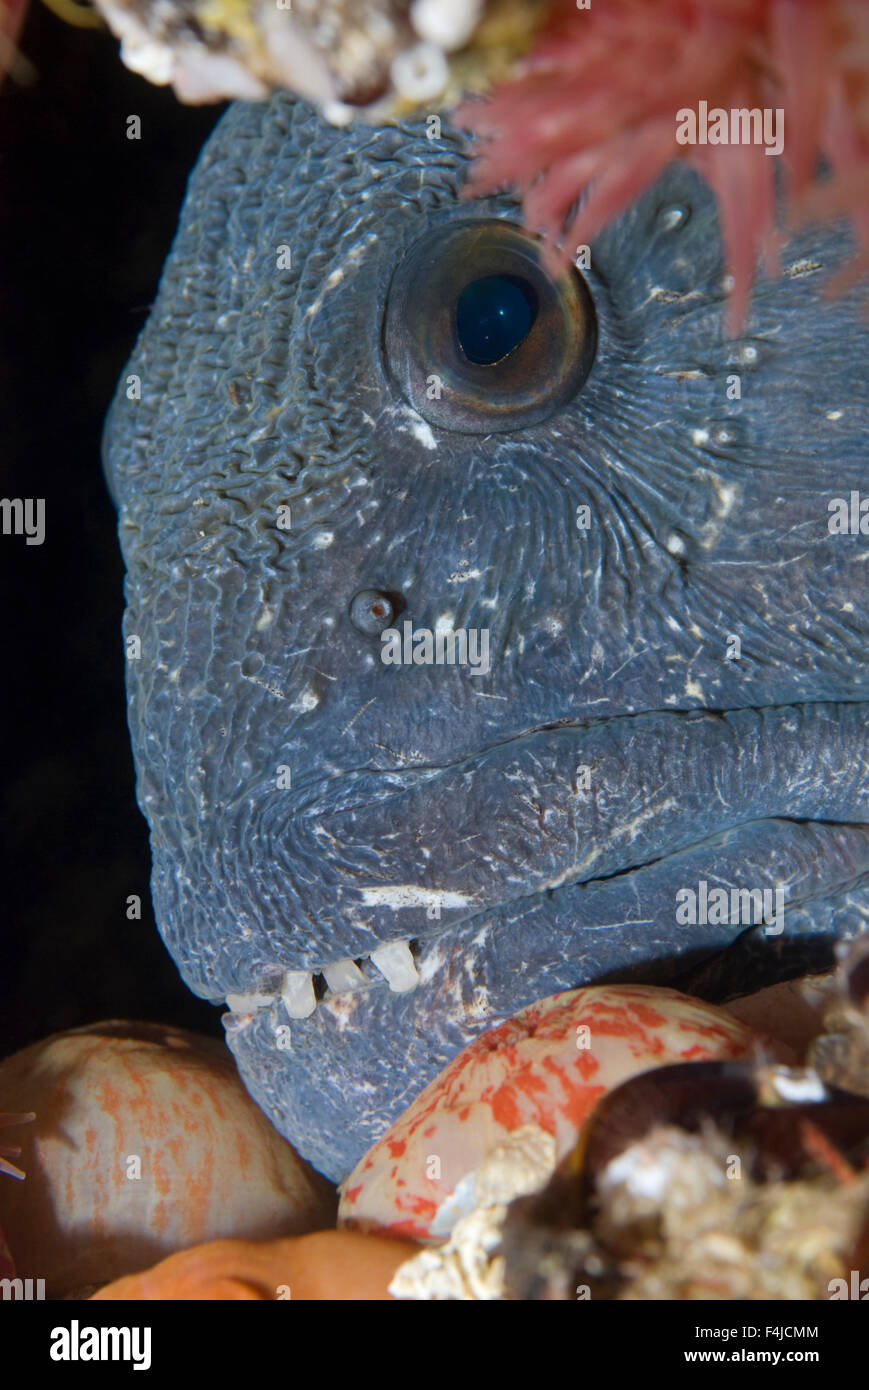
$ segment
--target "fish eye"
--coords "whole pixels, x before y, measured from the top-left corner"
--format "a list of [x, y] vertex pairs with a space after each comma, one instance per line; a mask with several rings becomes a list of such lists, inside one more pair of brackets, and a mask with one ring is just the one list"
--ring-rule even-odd
[[542, 265], [542, 243], [514, 223], [493, 219], [464, 221], [433, 229], [412, 245], [394, 273], [387, 301], [384, 341], [387, 369], [409, 404], [431, 425], [465, 434], [515, 430], [538, 423], [565, 405], [580, 389], [591, 369], [596, 347], [596, 320], [592, 298], [583, 278], [571, 264], [555, 279]]
[[536, 317], [537, 301], [532, 285], [519, 277], [496, 275], [473, 280], [460, 292], [456, 307], [456, 329], [460, 348], [470, 362], [481, 365], [493, 365], [502, 360], [525, 339]]

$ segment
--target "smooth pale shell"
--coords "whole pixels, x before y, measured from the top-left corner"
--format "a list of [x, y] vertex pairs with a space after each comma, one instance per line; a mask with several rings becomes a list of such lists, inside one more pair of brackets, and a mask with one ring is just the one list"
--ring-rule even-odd
[[577, 1134], [600, 1095], [619, 1083], [651, 1067], [680, 1061], [737, 1058], [750, 1054], [759, 1036], [723, 1010], [668, 989], [636, 985], [593, 987], [563, 992], [525, 1008], [502, 1025], [480, 1036], [454, 1059], [364, 1157], [340, 1187], [339, 1224], [426, 1239], [439, 1206], [507, 1134], [524, 1125], [536, 1125], [556, 1139], [556, 1162], [575, 1145]]
[[[110, 1022], [61, 1033], [27, 1048], [0, 1063], [0, 1110], [35, 1110], [37, 1120], [19, 1132], [26, 1181], [0, 1184], [0, 1218], [20, 1277], [45, 1278], [48, 1297], [56, 1297], [142, 1269], [180, 1248], [223, 1237], [260, 1238], [296, 1234], [334, 1225], [335, 1191], [280, 1137], [244, 1090], [231, 1057], [221, 1043], [163, 1025]], [[139, 1157], [141, 1177], [129, 1176]]]

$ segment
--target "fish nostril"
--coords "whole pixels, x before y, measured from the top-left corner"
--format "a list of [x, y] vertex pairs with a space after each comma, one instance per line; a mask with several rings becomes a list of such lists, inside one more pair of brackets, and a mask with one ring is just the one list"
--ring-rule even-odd
[[388, 595], [373, 589], [362, 589], [352, 599], [349, 612], [351, 621], [358, 631], [366, 635], [377, 636], [391, 624], [395, 615], [395, 606]]

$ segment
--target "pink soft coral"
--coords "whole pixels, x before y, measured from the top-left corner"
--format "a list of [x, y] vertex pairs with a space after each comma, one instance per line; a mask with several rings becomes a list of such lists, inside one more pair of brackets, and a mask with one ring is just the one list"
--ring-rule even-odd
[[[479, 155], [468, 196], [511, 185], [522, 194], [526, 222], [565, 249], [590, 242], [606, 223], [628, 206], [674, 158], [686, 160], [706, 178], [719, 200], [725, 258], [734, 282], [725, 327], [734, 334], [743, 322], [759, 252], [774, 265], [777, 240], [773, 188], [776, 159], [767, 157], [763, 145], [678, 145], [676, 111], [707, 101], [709, 108], [783, 108], [788, 211], [791, 222], [847, 215], [853, 220], [858, 249], [850, 268], [837, 278], [837, 289], [869, 269], [869, 5], [863, 0], [592, 0], [591, 10], [577, 10], [575, 0], [556, 0], [547, 32], [518, 75], [485, 102], [467, 101], [455, 115], [480, 138]], [[828, 159], [832, 176], [816, 187], [814, 179], [820, 154]]]

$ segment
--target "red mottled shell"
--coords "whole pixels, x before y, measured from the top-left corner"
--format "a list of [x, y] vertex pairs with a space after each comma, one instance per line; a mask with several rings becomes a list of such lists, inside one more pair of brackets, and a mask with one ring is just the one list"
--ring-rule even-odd
[[593, 987], [563, 992], [525, 1008], [502, 1025], [480, 1036], [454, 1059], [364, 1157], [342, 1185], [338, 1224], [425, 1239], [440, 1204], [505, 1136], [525, 1124], [535, 1124], [554, 1136], [559, 1159], [575, 1145], [577, 1133], [601, 1095], [627, 1078], [655, 1066], [681, 1061], [738, 1058], [750, 1054], [759, 1036], [723, 1010], [668, 989], [636, 985]]

